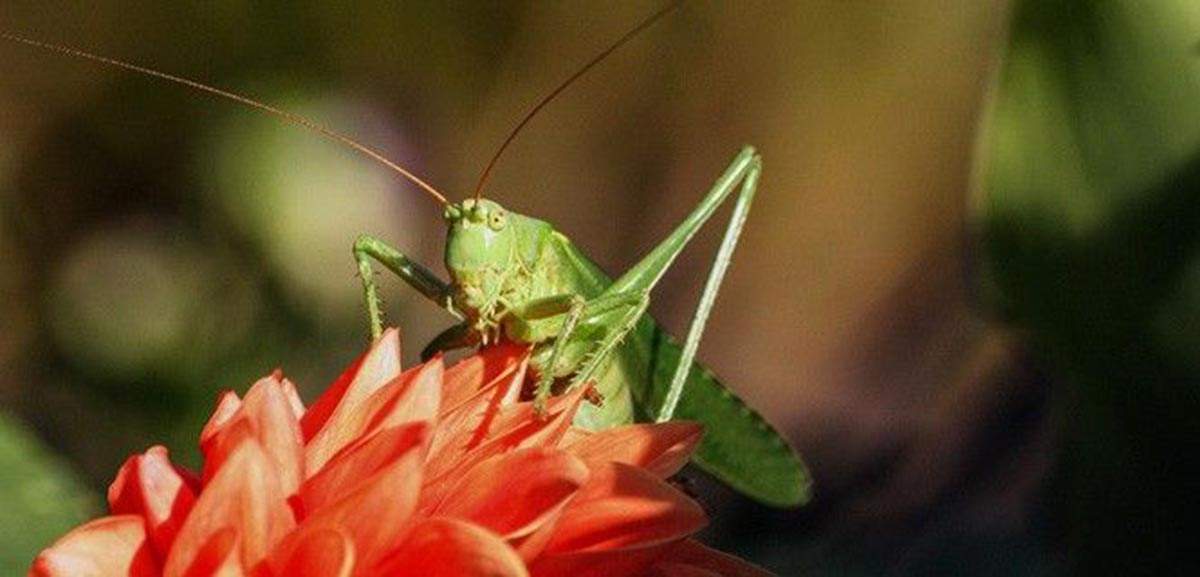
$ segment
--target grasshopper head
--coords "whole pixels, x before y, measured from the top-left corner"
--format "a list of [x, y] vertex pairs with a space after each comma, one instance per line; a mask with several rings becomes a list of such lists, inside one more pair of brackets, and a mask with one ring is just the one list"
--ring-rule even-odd
[[498, 301], [506, 290], [506, 281], [513, 271], [518, 239], [508, 211], [493, 201], [469, 199], [447, 206], [444, 215], [448, 225], [445, 262], [456, 288], [455, 303], [468, 314], [486, 319], [496, 312]]

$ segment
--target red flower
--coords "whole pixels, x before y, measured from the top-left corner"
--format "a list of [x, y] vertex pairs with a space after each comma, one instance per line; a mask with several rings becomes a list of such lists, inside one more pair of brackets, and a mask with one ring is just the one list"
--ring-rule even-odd
[[762, 576], [768, 573], [688, 539], [708, 521], [700, 506], [662, 480], [683, 466], [701, 436], [696, 424], [633, 425], [592, 433], [570, 426], [584, 392], [553, 398], [546, 419], [534, 417], [531, 404], [518, 399], [528, 358], [526, 349], [507, 344], [487, 349], [445, 370], [440, 358], [400, 372], [398, 336], [393, 329], [350, 367], [306, 410], [292, 384], [277, 373], [259, 381], [241, 398], [225, 393], [199, 439], [206, 461], [199, 477], [172, 464], [162, 446], [128, 459], [107, 494], [112, 514], [76, 528], [38, 556], [29, 575], [51, 577], [219, 577], [485, 576]]

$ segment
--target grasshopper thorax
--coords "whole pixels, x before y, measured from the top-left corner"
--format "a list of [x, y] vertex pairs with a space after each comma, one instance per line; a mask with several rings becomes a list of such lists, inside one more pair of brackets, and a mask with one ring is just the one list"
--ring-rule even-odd
[[520, 230], [521, 216], [511, 214], [496, 202], [484, 199], [468, 199], [458, 203], [447, 205], [444, 214], [448, 226], [445, 259], [447, 269], [451, 277], [454, 291], [452, 295], [455, 306], [473, 321], [477, 330], [487, 339], [498, 330], [501, 317], [524, 282], [526, 266], [521, 257], [522, 236]]

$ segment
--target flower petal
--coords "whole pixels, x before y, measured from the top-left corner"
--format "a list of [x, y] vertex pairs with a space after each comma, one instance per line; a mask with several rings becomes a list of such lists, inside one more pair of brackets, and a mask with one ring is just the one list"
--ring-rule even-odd
[[447, 370], [443, 390], [443, 411], [452, 410], [473, 397], [482, 390], [497, 386], [510, 380], [520, 367], [529, 360], [529, 346], [506, 342], [496, 345], [483, 348], [476, 354], [463, 359]]
[[353, 491], [386, 466], [397, 461], [410, 452], [420, 451], [428, 439], [429, 427], [424, 421], [382, 430], [367, 438], [347, 448], [331, 459], [321, 471], [307, 480], [302, 486], [299, 493], [302, 512], [316, 511]]
[[179, 533], [164, 565], [164, 577], [183, 576], [204, 546], [219, 532], [232, 528], [240, 538], [240, 559], [242, 567], [254, 567], [280, 539], [294, 527], [295, 523], [285, 499], [274, 463], [259, 443], [250, 434], [240, 434], [242, 441], [237, 444], [224, 464], [204, 489]]
[[431, 422], [436, 419], [441, 401], [442, 384], [445, 367], [440, 357], [414, 368], [412, 377], [405, 382], [396, 382], [381, 389], [364, 402], [361, 412], [369, 417], [359, 437], [363, 436], [379, 429], [407, 424], [414, 422]]
[[155, 577], [159, 574], [157, 564], [146, 537], [145, 525], [141, 517], [133, 515], [122, 515], [105, 517], [92, 521], [73, 530], [38, 555], [29, 572], [30, 577]]
[[592, 471], [592, 476], [560, 518], [553, 538], [546, 548], [547, 554], [604, 550], [636, 549], [666, 543], [683, 538], [701, 529], [707, 522], [707, 517], [698, 504], [648, 472], [622, 463], [611, 463]]
[[440, 359], [407, 370], [381, 387], [351, 410], [339, 410], [330, 421], [305, 448], [305, 458], [309, 476], [318, 471], [337, 453], [350, 444], [379, 428], [394, 426], [410, 422], [435, 419], [440, 401], [441, 383], [444, 368]]
[[542, 448], [530, 448], [497, 456], [477, 464], [462, 476], [440, 504], [433, 509], [431, 515], [459, 518], [477, 524], [497, 533], [504, 539], [515, 539], [527, 536], [549, 521], [555, 519], [570, 499], [587, 480], [589, 471], [579, 459], [562, 451]]
[[452, 462], [483, 441], [493, 421], [501, 408], [513, 402], [521, 387], [527, 367], [527, 357], [511, 372], [494, 379], [468, 399], [458, 403], [452, 410], [445, 410], [446, 402], [443, 398], [443, 409], [439, 415], [438, 424], [431, 442], [430, 455], [447, 455], [446, 462]]
[[304, 404], [294, 383], [288, 379], [284, 378], [281, 381], [283, 393], [287, 399], [290, 406], [295, 417], [298, 421], [302, 419], [306, 411]]
[[502, 408], [490, 425], [490, 430], [487, 434], [487, 441], [480, 445], [495, 444], [511, 447], [545, 446], [550, 447], [558, 446], [564, 437], [588, 392], [588, 386], [581, 386], [566, 394], [551, 398], [548, 404], [546, 417], [539, 417], [534, 414], [533, 402], [518, 403]]
[[581, 442], [588, 437], [594, 434], [593, 432], [582, 428], [573, 426], [573, 427], [569, 429], [560, 442], [560, 445], [564, 447], [569, 447], [577, 443]]
[[555, 447], [568, 429], [586, 392], [581, 388], [574, 392], [551, 399], [545, 418], [538, 418], [533, 414], [532, 403], [526, 402], [506, 407], [493, 415], [485, 417], [473, 431], [459, 430], [455, 439], [446, 440], [438, 453], [432, 455], [426, 466], [426, 489], [432, 502], [440, 502], [441, 497], [449, 487], [443, 478], [456, 472], [466, 470], [478, 463], [491, 457], [514, 449], [539, 446]]
[[561, 555], [542, 555], [528, 566], [533, 577], [606, 577], [643, 576], [666, 551], [666, 546], [654, 546], [639, 549], [620, 551], [590, 551], [570, 553]]
[[211, 479], [221, 467], [230, 453], [238, 447], [247, 432], [264, 448], [273, 462], [285, 495], [294, 494], [302, 480], [304, 467], [300, 427], [277, 375], [272, 375], [259, 380], [247, 393], [235, 413], [207, 438], [202, 446], [205, 456], [203, 477], [206, 481]]
[[422, 522], [411, 531], [408, 538], [400, 545], [394, 555], [386, 559], [375, 574], [391, 577], [524, 577], [528, 575], [525, 565], [513, 550], [500, 538], [486, 530], [465, 522], [444, 518], [432, 518]]
[[355, 568], [355, 551], [353, 542], [342, 530], [330, 527], [318, 527], [301, 534], [291, 549], [288, 558], [276, 575], [287, 577], [351, 577]]
[[170, 461], [167, 449], [161, 446], [149, 448], [144, 454], [131, 456], [122, 467], [108, 491], [108, 500], [111, 512], [118, 515], [129, 514], [137, 515], [143, 518], [150, 535], [150, 540], [160, 558], [165, 558], [180, 528], [193, 506], [195, 499], [194, 493]]
[[282, 383], [277, 377], [271, 377], [260, 381], [248, 391], [243, 400], [242, 411], [255, 426], [256, 438], [274, 462], [285, 495], [295, 494], [304, 475], [304, 455], [301, 430], [293, 408]]
[[218, 432], [211, 436], [206, 444], [201, 446], [204, 457], [201, 474], [202, 478], [201, 484], [202, 488], [212, 482], [234, 452], [244, 443], [253, 441], [257, 443], [254, 426], [243, 414], [222, 426]]
[[[680, 577], [691, 574], [679, 572], [684, 566], [699, 570], [704, 570], [721, 577], [773, 577], [773, 574], [738, 558], [710, 548], [694, 540], [688, 539], [673, 546], [668, 554], [664, 556], [658, 567], [660, 572], [667, 576]], [[699, 576], [704, 573], [694, 573]]]
[[241, 407], [241, 400], [234, 391], [226, 391], [220, 394], [216, 408], [208, 421], [203, 428], [200, 435], [200, 448], [207, 453], [208, 447], [218, 435], [228, 424]]
[[256, 426], [256, 435], [258, 440], [277, 466], [283, 491], [287, 495], [294, 494], [302, 480], [304, 471], [302, 437], [299, 424], [290, 401], [282, 383], [279, 379], [273, 377], [260, 381], [248, 391], [243, 400], [242, 410]]
[[704, 569], [689, 565], [683, 565], [671, 563], [658, 563], [653, 568], [652, 574], [655, 577], [724, 577], [720, 574]]
[[198, 550], [193, 558], [191, 564], [185, 572], [183, 577], [243, 577], [245, 573], [240, 560], [239, 536], [236, 530], [231, 527], [227, 527], [213, 533], [208, 539]]
[[411, 525], [412, 515], [416, 508], [422, 478], [421, 467], [423, 456], [420, 451], [409, 451], [364, 481], [338, 501], [311, 512], [302, 526], [335, 526], [343, 529], [353, 542], [357, 557], [356, 575], [367, 575], [369, 569], [397, 543]]
[[367, 353], [350, 365], [307, 411], [301, 423], [304, 439], [309, 442], [325, 429], [348, 413], [377, 390], [400, 374], [400, 347], [398, 331], [393, 328], [385, 331]]
[[593, 469], [610, 462], [619, 462], [643, 468], [664, 479], [679, 471], [686, 463], [702, 437], [703, 427], [695, 422], [673, 421], [659, 424], [636, 424], [613, 428], [584, 436], [567, 446], [567, 450], [580, 458]]
[[351, 383], [358, 374], [370, 351], [367, 351], [354, 360], [325, 390], [305, 412], [300, 420], [303, 437], [307, 444], [326, 423], [340, 403]]

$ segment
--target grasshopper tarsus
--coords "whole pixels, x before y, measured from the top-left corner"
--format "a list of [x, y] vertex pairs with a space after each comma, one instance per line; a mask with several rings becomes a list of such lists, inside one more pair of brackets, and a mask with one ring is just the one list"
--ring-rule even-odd
[[591, 383], [585, 384], [585, 388], [583, 395], [583, 399], [595, 407], [603, 407], [605, 400], [604, 395]]

